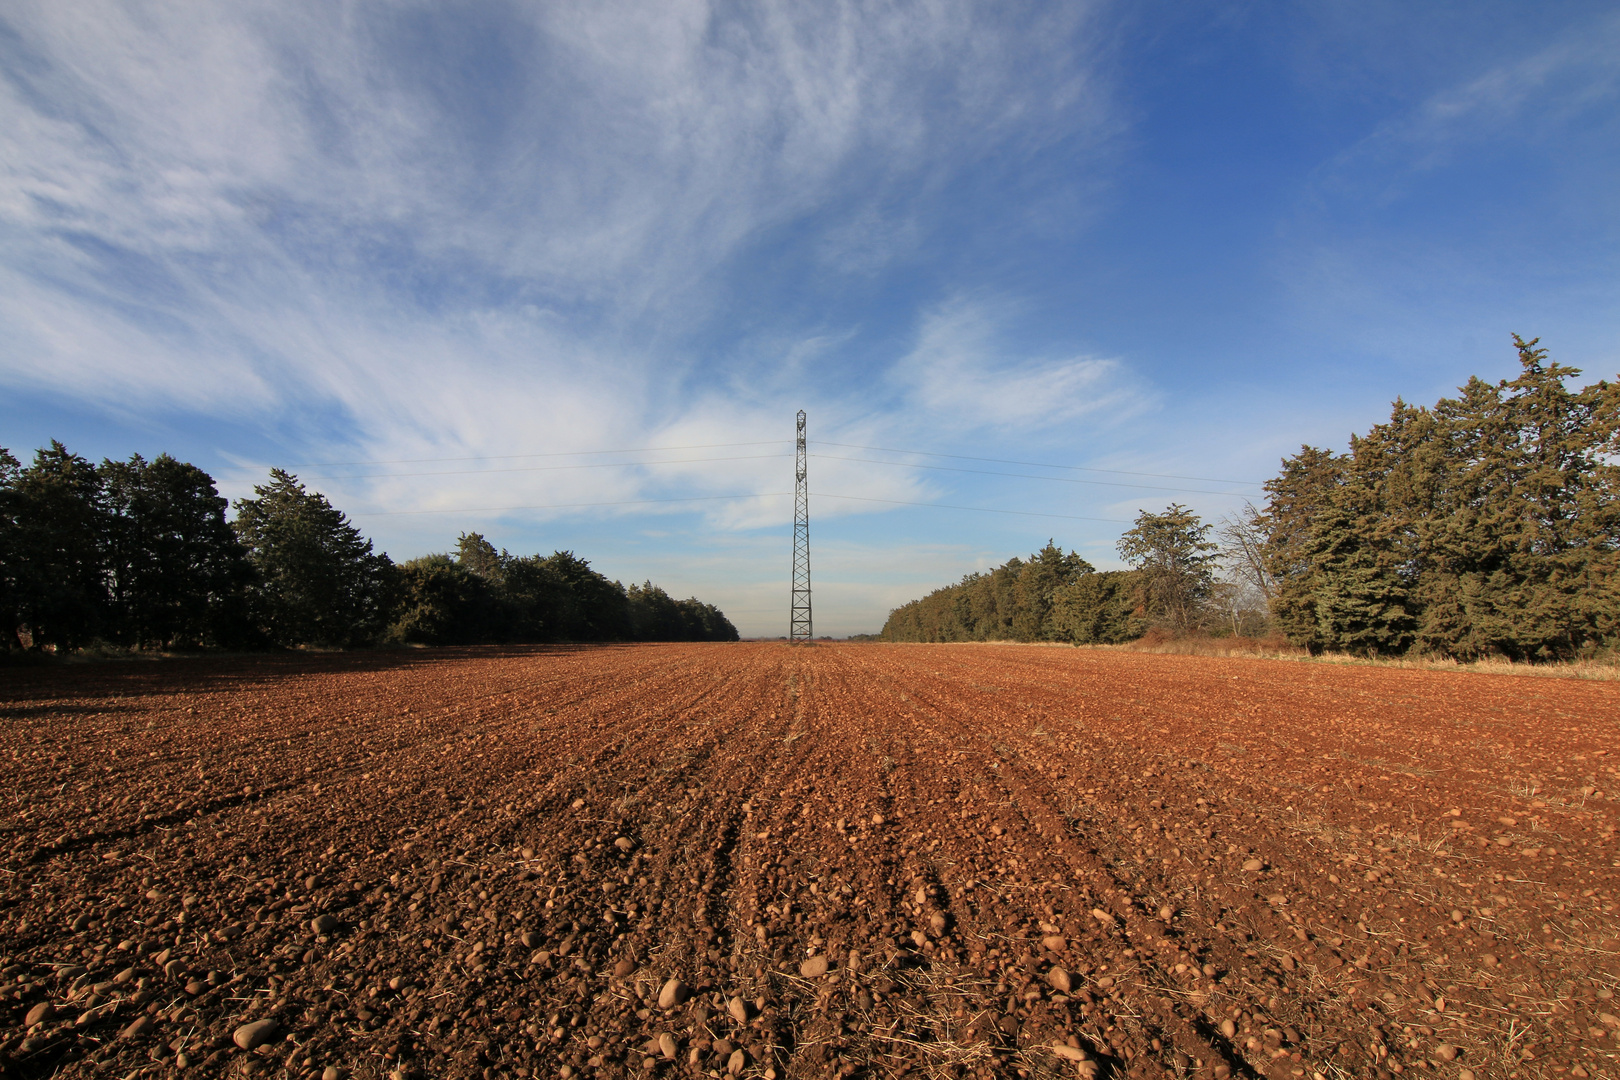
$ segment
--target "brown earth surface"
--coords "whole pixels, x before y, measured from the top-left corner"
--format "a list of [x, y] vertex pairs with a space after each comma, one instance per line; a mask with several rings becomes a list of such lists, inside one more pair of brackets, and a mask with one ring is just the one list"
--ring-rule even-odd
[[1620, 927], [1616, 912], [1620, 683], [1036, 647], [748, 644], [455, 650], [119, 663], [0, 670], [5, 781], [0, 819], [0, 1072], [7, 1076], [754, 1076], [1505, 1077], [1620, 1077]]

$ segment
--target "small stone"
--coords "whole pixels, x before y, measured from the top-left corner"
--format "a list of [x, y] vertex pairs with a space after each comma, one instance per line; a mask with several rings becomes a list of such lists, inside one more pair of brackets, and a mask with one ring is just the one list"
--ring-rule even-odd
[[1054, 990], [1060, 993], [1067, 994], [1071, 992], [1073, 985], [1072, 975], [1064, 967], [1054, 967], [1046, 974], [1046, 981]]
[[1257, 872], [1263, 869], [1264, 864], [1263, 861], [1257, 858], [1249, 858], [1242, 865], [1242, 870], [1246, 872]]
[[634, 841], [627, 837], [621, 836], [615, 839], [614, 844], [617, 849], [623, 852], [630, 852], [635, 846]]
[[874, 813], [871, 818], [871, 822], [873, 825], [882, 826], [885, 822], [884, 814], [878, 813]]
[[622, 978], [632, 973], [636, 968], [636, 963], [632, 960], [628, 958], [622, 958], [614, 964], [613, 973], [615, 977]]
[[25, 1016], [25, 1026], [30, 1028], [41, 1023], [46, 1023], [53, 1019], [56, 1011], [54, 1005], [49, 1002], [40, 1002], [32, 1007]]
[[663, 1032], [658, 1039], [659, 1050], [666, 1060], [675, 1060], [678, 1050], [677, 1044], [673, 1035], [668, 1032]]
[[1111, 913], [1099, 908], [1093, 908], [1090, 913], [1095, 919], [1106, 927], [1113, 927], [1117, 921]]
[[1463, 1068], [1458, 1071], [1457, 1080], [1476, 1080], [1476, 1075], [1471, 1069]]
[[1234, 1021], [1229, 1018], [1222, 1020], [1219, 1025], [1219, 1029], [1224, 1037], [1228, 1039], [1236, 1038], [1237, 1029]]
[[930, 916], [930, 929], [937, 935], [943, 935], [948, 925], [948, 919], [944, 914], [936, 912]]
[[1442, 1043], [1435, 1048], [1434, 1056], [1443, 1061], [1449, 1062], [1455, 1060], [1458, 1053], [1457, 1048], [1451, 1044], [1447, 1043]]
[[121, 1031], [121, 1039], [131, 1039], [139, 1037], [152, 1030], [154, 1022], [150, 1016], [141, 1015]]
[[338, 1067], [329, 1065], [322, 1072], [321, 1080], [340, 1080], [340, 1073]]
[[658, 998], [658, 1004], [659, 1008], [667, 1011], [677, 1006], [686, 1000], [690, 993], [689, 987], [678, 979], [672, 977], [663, 985]]
[[310, 927], [317, 935], [324, 936], [329, 935], [339, 928], [341, 922], [337, 917], [329, 913], [324, 913], [311, 920]]
[[748, 1003], [739, 996], [734, 996], [729, 1000], [727, 1008], [728, 1013], [740, 1026], [748, 1023], [750, 1018]]
[[1484, 954], [1481, 958], [1482, 965], [1486, 967], [1494, 967], [1499, 963], [1499, 959], [1493, 954]]
[[726, 1068], [729, 1075], [738, 1076], [743, 1072], [747, 1064], [746, 1052], [739, 1048], [733, 1051], [729, 1057]]
[[1054, 1054], [1064, 1059], [1077, 1062], [1084, 1062], [1089, 1060], [1089, 1056], [1081, 1049], [1061, 1043], [1054, 1043], [1051, 1047]]
[[532, 860], [535, 856], [536, 853], [534, 848], [530, 847], [525, 847], [519, 850], [521, 858], [525, 860]]
[[585, 805], [585, 800], [582, 798], [576, 798], [571, 804], [571, 808], [575, 810], [582, 809]]
[[1169, 923], [1173, 920], [1175, 912], [1173, 908], [1168, 905], [1163, 905], [1158, 912], [1158, 917], [1162, 922]]
[[1062, 952], [1067, 946], [1066, 940], [1062, 935], [1054, 934], [1048, 934], [1041, 939], [1042, 947], [1054, 953]]
[[799, 965], [800, 976], [807, 978], [817, 978], [826, 974], [828, 970], [828, 961], [825, 954], [820, 954], [808, 958]]
[[541, 939], [541, 935], [532, 931], [524, 931], [520, 937], [520, 942], [524, 947], [531, 948], [538, 944]]
[[253, 1050], [271, 1040], [279, 1028], [278, 1022], [273, 1018], [268, 1018], [240, 1026], [233, 1032], [233, 1041], [240, 1049]]

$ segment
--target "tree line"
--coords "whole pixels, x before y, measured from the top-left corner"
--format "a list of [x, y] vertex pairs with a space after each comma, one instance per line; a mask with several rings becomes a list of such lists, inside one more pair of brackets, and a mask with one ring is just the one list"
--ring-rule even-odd
[[1347, 453], [1303, 446], [1265, 486], [1267, 502], [1212, 525], [1181, 505], [1139, 515], [1116, 548], [1132, 570], [1101, 572], [1053, 545], [893, 610], [880, 636], [891, 641], [1017, 640], [1115, 643], [1133, 640], [1155, 626], [1171, 634], [1278, 634], [1313, 653], [1418, 654], [1469, 660], [1495, 655], [1522, 661], [1568, 660], [1620, 647], [1620, 386], [1603, 381], [1574, 391], [1566, 384], [1582, 373], [1549, 360], [1547, 350], [1515, 335], [1521, 374], [1492, 384], [1476, 378], [1430, 409], [1395, 402], [1390, 420], [1352, 438]]
[[676, 600], [651, 582], [627, 587], [603, 576], [571, 552], [521, 557], [497, 550], [478, 533], [462, 534], [455, 551], [394, 564], [322, 495], [279, 468], [226, 518], [230, 506], [206, 471], [168, 456], [94, 463], [54, 442], [27, 465], [0, 448], [0, 639], [6, 652], [78, 649], [97, 643], [140, 649], [168, 650], [361, 645], [386, 643], [463, 644], [505, 642], [738, 640], [737, 630], [715, 606], [694, 599]]

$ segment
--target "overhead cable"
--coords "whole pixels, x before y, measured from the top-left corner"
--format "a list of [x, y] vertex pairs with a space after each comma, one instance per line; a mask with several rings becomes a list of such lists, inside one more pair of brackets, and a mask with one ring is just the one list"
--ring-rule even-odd
[[1208, 495], [1226, 495], [1244, 497], [1249, 493], [1226, 491], [1213, 491], [1175, 487], [1032, 474], [1022, 474], [911, 462], [887, 461], [817, 453], [810, 456], [826, 459], [937, 471], [947, 471], [980, 475], [1030, 479], [1096, 486], [1106, 486], [1138, 490], [1162, 491]]
[[814, 497], [881, 503], [892, 505], [992, 513], [1012, 515], [1124, 524], [1133, 523], [1125, 520], [1010, 510], [993, 508], [947, 504], [893, 500], [832, 494], [816, 492]]
[[[287, 468], [313, 468], [403, 464], [491, 460], [512, 460], [524, 458], [599, 455], [626, 453], [640, 453], [782, 444], [788, 440], [774, 439], [764, 441], [711, 444], [558, 452], [542, 452], [507, 455], [485, 455], [412, 459], [347, 461], [343, 462], [296, 463]], [[270, 467], [259, 462], [261, 467]]]
[[[666, 452], [788, 444], [788, 440], [774, 439], [761, 441], [595, 450], [540, 452], [522, 454], [404, 459], [298, 463], [287, 468], [319, 468], [514, 460], [536, 458]], [[1059, 470], [1240, 485], [1251, 487], [1262, 486], [1260, 482], [1179, 474], [1173, 474], [1029, 461], [834, 442], [827, 440], [816, 440], [816, 445], [924, 457], [972, 461]], [[345, 479], [370, 477], [310, 477], [307, 479]], [[440, 475], [436, 473], [420, 474], [378, 474], [403, 476]], [[646, 463], [612, 463], [611, 467]], [[442, 475], [462, 475], [466, 473], [446, 471]], [[742, 460], [724, 458], [690, 460]], [[496, 472], [503, 470], [468, 470]]]
[[468, 514], [479, 513], [491, 513], [524, 510], [545, 510], [656, 504], [779, 497], [787, 497], [793, 493], [756, 493], [752, 494], [701, 496], [676, 498], [625, 500], [556, 504], [540, 504], [475, 508], [457, 508], [366, 512], [350, 513], [350, 517], [402, 516], [409, 515], [452, 513]]
[[334, 480], [412, 478], [441, 476], [490, 475], [519, 472], [558, 471], [605, 468], [657, 466], [792, 457], [791, 453], [781, 454], [745, 455], [720, 457], [694, 458], [631, 462], [588, 463], [565, 465], [530, 466], [490, 469], [452, 470], [412, 473], [384, 473], [311, 476], [303, 478], [309, 480]]
[[[762, 498], [791, 497], [792, 492], [772, 492], [766, 493], [702, 496], [680, 498], [625, 500], [555, 504], [537, 504], [497, 507], [380, 511], [352, 513], [350, 517], [367, 517], [457, 513], [461, 514], [492, 513], [527, 510], [550, 510], [751, 499]], [[814, 492], [814, 497], [932, 509], [941, 509], [1121, 524], [1130, 524], [1124, 520], [1012, 510], [986, 507], [897, 500]]]
[[1259, 482], [1170, 474], [1034, 462], [922, 451], [838, 443], [825, 440], [817, 440], [818, 445], [836, 446], [841, 448], [975, 461], [1075, 471], [1097, 472], [1106, 474], [1139, 476], [1164, 479], [1173, 479], [1252, 486], [1262, 486]]

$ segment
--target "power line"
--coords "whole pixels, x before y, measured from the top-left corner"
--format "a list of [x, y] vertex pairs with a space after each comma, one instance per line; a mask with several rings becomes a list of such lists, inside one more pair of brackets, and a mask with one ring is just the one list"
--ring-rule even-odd
[[[762, 454], [629, 462], [587, 463], [490, 469], [440, 470], [431, 472], [319, 475], [303, 478], [309, 480], [335, 480], [415, 478], [441, 476], [496, 475], [513, 473], [631, 467], [640, 467], [753, 460], [765, 460], [794, 456], [790, 454]], [[816, 453], [811, 455], [822, 459], [884, 465], [896, 467], [1013, 478], [1021, 478], [1095, 486], [1107, 486], [1140, 491], [1152, 491], [1246, 497], [1248, 493], [1221, 491], [1031, 474], [1024, 474], [913, 462], [893, 461]], [[1001, 459], [981, 459], [958, 455], [927, 455], [968, 460], [996, 461]], [[1131, 473], [1106, 470], [1087, 470], [1117, 473], [1121, 475], [1157, 476], [1162, 474]], [[1080, 468], [1059, 466], [1036, 466], [1056, 468]]]
[[884, 465], [907, 468], [943, 471], [1014, 478], [1022, 478], [1096, 486], [1106, 486], [1138, 490], [1162, 491], [1211, 495], [1247, 496], [1244, 492], [1214, 491], [1157, 485], [1136, 484], [1113, 481], [1090, 480], [1079, 478], [1022, 474], [911, 462], [888, 461], [817, 453], [813, 456], [825, 459]]
[[[539, 457], [576, 456], [723, 448], [781, 444], [784, 440], [776, 439], [763, 441], [675, 446], [558, 452], [543, 452], [508, 455], [482, 455], [476, 456], [386, 460], [369, 460], [338, 462], [296, 463], [288, 468], [314, 468], [468, 461], [495, 460], [510, 460]], [[257, 467], [273, 467], [263, 463], [257, 463]]]
[[1071, 520], [1099, 522], [1118, 524], [1133, 524], [1126, 520], [1031, 512], [972, 506], [882, 499], [822, 493], [816, 493], [818, 498], [827, 498], [879, 503], [893, 505], [937, 509], [945, 509]]
[[468, 514], [501, 512], [521, 510], [540, 510], [658, 504], [724, 500], [735, 500], [776, 497], [787, 497], [793, 493], [763, 493], [655, 499], [623, 500], [558, 504], [538, 504], [498, 507], [436, 509], [415, 510], [359, 512], [349, 514], [350, 517], [396, 516], [450, 513]]
[[[350, 513], [350, 517], [399, 516], [434, 514], [466, 514], [532, 510], [568, 509], [768, 498], [786, 498], [796, 494], [792, 492], [761, 493], [705, 496], [679, 498], [626, 500], [556, 504], [537, 504], [497, 507], [383, 511]], [[996, 508], [886, 499], [816, 492], [816, 497], [930, 509], [940, 509], [1120, 524], [1131, 524], [1125, 520], [1011, 510]]]
[[493, 475], [518, 472], [561, 471], [601, 468], [636, 467], [743, 460], [758, 460], [794, 456], [790, 454], [766, 454], [700, 458], [677, 459], [636, 462], [587, 463], [568, 465], [530, 466], [510, 468], [462, 470], [448, 470], [414, 473], [393, 473], [310, 476], [302, 479], [311, 480], [383, 479], [390, 478], [413, 478], [438, 476]]
[[[786, 440], [760, 440], [762, 441], [595, 450], [409, 459], [297, 463], [288, 468], [312, 468], [514, 460], [534, 458], [664, 452], [783, 444]], [[1049, 463], [883, 447], [818, 440], [819, 445], [923, 457], [940, 458], [1126, 476], [1231, 484], [1254, 487], [1262, 486], [1260, 482], [1218, 478]], [[470, 470], [466, 472], [375, 474], [381, 476], [464, 475], [481, 471], [495, 472], [523, 470]], [[348, 477], [309, 477], [305, 479], [338, 479], [377, 478], [372, 476]], [[609, 463], [606, 468], [647, 463]], [[743, 460], [739, 458], [693, 459], [694, 460]], [[255, 467], [272, 467], [259, 462]], [[1192, 489], [1165, 488], [1164, 490], [1188, 490]], [[883, 462], [900, 465], [908, 463]]]
[[942, 458], [1076, 471], [1098, 472], [1108, 474], [1138, 476], [1163, 479], [1179, 479], [1203, 482], [1237, 484], [1247, 486], [1263, 486], [1257, 482], [1172, 474], [1166, 474], [1046, 463], [919, 451], [841, 443], [819, 440], [819, 444], [844, 448]]

